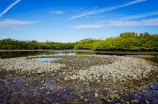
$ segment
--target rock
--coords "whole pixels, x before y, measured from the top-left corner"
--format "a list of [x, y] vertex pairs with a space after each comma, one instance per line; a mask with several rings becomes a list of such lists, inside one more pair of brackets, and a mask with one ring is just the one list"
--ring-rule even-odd
[[153, 85], [151, 84], [149, 84], [149, 88], [152, 89], [153, 89]]
[[150, 104], [151, 103], [147, 100], [145, 100], [146, 104]]
[[4, 83], [5, 82], [1, 79], [0, 78], [0, 83]]
[[51, 93], [49, 91], [45, 93], [47, 94], [47, 95]]
[[85, 102], [88, 102], [89, 101], [86, 97], [85, 100]]
[[57, 94], [55, 95], [58, 97], [61, 95]]
[[96, 98], [99, 97], [99, 96], [96, 92], [95, 95]]
[[81, 101], [84, 97], [82, 96], [80, 96]]
[[146, 90], [142, 90], [143, 93], [147, 93], [147, 91]]

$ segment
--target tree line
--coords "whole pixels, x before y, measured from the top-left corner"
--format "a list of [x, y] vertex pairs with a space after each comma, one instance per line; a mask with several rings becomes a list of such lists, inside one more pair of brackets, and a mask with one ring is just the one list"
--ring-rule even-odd
[[107, 38], [105, 40], [88, 38], [84, 39], [74, 43], [64, 43], [46, 42], [41, 43], [35, 40], [29, 41], [20, 41], [8, 38], [9, 39], [4, 39], [0, 40], [0, 49], [86, 49], [103, 50], [116, 50], [114, 51], [120, 50], [127, 51], [125, 50], [139, 51], [137, 50], [148, 51], [157, 51], [158, 49], [158, 34], [150, 34], [147, 32], [138, 34], [134, 32], [124, 32], [126, 33], [121, 33], [120, 36]]
[[157, 51], [158, 49], [158, 34], [150, 34], [147, 32], [138, 34], [133, 32], [128, 32], [124, 33], [121, 33], [120, 36], [116, 37], [114, 37], [106, 38], [105, 40], [101, 40], [91, 39], [92, 38], [80, 40], [80, 41], [77, 45], [76, 44], [74, 48], [77, 49], [86, 49], [103, 50], [111, 50], [116, 51], [118, 50], [125, 51], [123, 50], [136, 51], [140, 50], [145, 51]]
[[49, 41], [41, 43], [35, 40], [29, 41], [20, 41], [8, 38], [6, 39], [4, 39], [0, 40], [0, 49], [73, 49], [74, 47], [77, 43], [62, 43], [48, 42]]

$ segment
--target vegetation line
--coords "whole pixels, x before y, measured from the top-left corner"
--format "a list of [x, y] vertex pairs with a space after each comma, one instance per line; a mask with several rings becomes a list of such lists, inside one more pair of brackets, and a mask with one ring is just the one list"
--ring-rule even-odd
[[116, 37], [111, 37], [104, 40], [98, 39], [87, 38], [74, 43], [61, 43], [49, 42], [49, 41], [41, 43], [35, 40], [29, 41], [20, 41], [8, 38], [9, 39], [4, 39], [0, 40], [0, 49], [90, 49], [99, 50], [116, 51], [157, 51], [158, 49], [158, 34], [150, 34], [147, 32], [138, 34], [133, 32], [128, 32], [126, 33], [121, 33], [120, 36]]

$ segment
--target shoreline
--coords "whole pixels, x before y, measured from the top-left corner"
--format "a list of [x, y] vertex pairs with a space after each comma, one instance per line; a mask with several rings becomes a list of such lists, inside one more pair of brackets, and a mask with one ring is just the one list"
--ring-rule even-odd
[[86, 49], [20, 49], [14, 50], [16, 49], [12, 50], [0, 49], [0, 52], [16, 52], [31, 51], [47, 51], [62, 50], [67, 50], [74, 51], [89, 52], [93, 52], [98, 54], [102, 54], [117, 55], [158, 55], [158, 51], [106, 51], [102, 50], [102, 51]]

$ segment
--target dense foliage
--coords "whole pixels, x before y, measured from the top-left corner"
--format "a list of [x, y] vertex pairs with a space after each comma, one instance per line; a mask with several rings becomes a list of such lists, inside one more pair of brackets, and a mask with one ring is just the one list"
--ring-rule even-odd
[[141, 32], [138, 36], [137, 33], [131, 32], [127, 32], [129, 33], [121, 33], [119, 37], [112, 37], [108, 38], [105, 40], [96, 40], [89, 38], [91, 39], [85, 39], [80, 41], [79, 44], [75, 45], [74, 49], [87, 49], [104, 50], [151, 50], [149, 51], [154, 50], [158, 50], [158, 34], [151, 34], [151, 36], [148, 32], [142, 33]]
[[8, 38], [9, 39], [6, 39], [0, 40], [0, 49], [70, 49], [74, 48], [74, 46], [78, 43], [62, 43], [48, 42], [42, 43], [35, 41], [37, 40], [27, 41], [20, 41]]
[[73, 43], [62, 43], [48, 42], [42, 43], [35, 41], [37, 40], [27, 41], [20, 41], [12, 39], [6, 39], [0, 40], [0, 49], [74, 49], [87, 49], [104, 50], [135, 50], [133, 51], [142, 50], [147, 50], [151, 51], [152, 50], [157, 51], [158, 49], [158, 34], [150, 34], [147, 32], [138, 34], [133, 32], [130, 32], [126, 33], [121, 33], [120, 36], [116, 37], [111, 37], [104, 40], [102, 40], [98, 39], [98, 40], [90, 38], [81, 40], [79, 42]]

